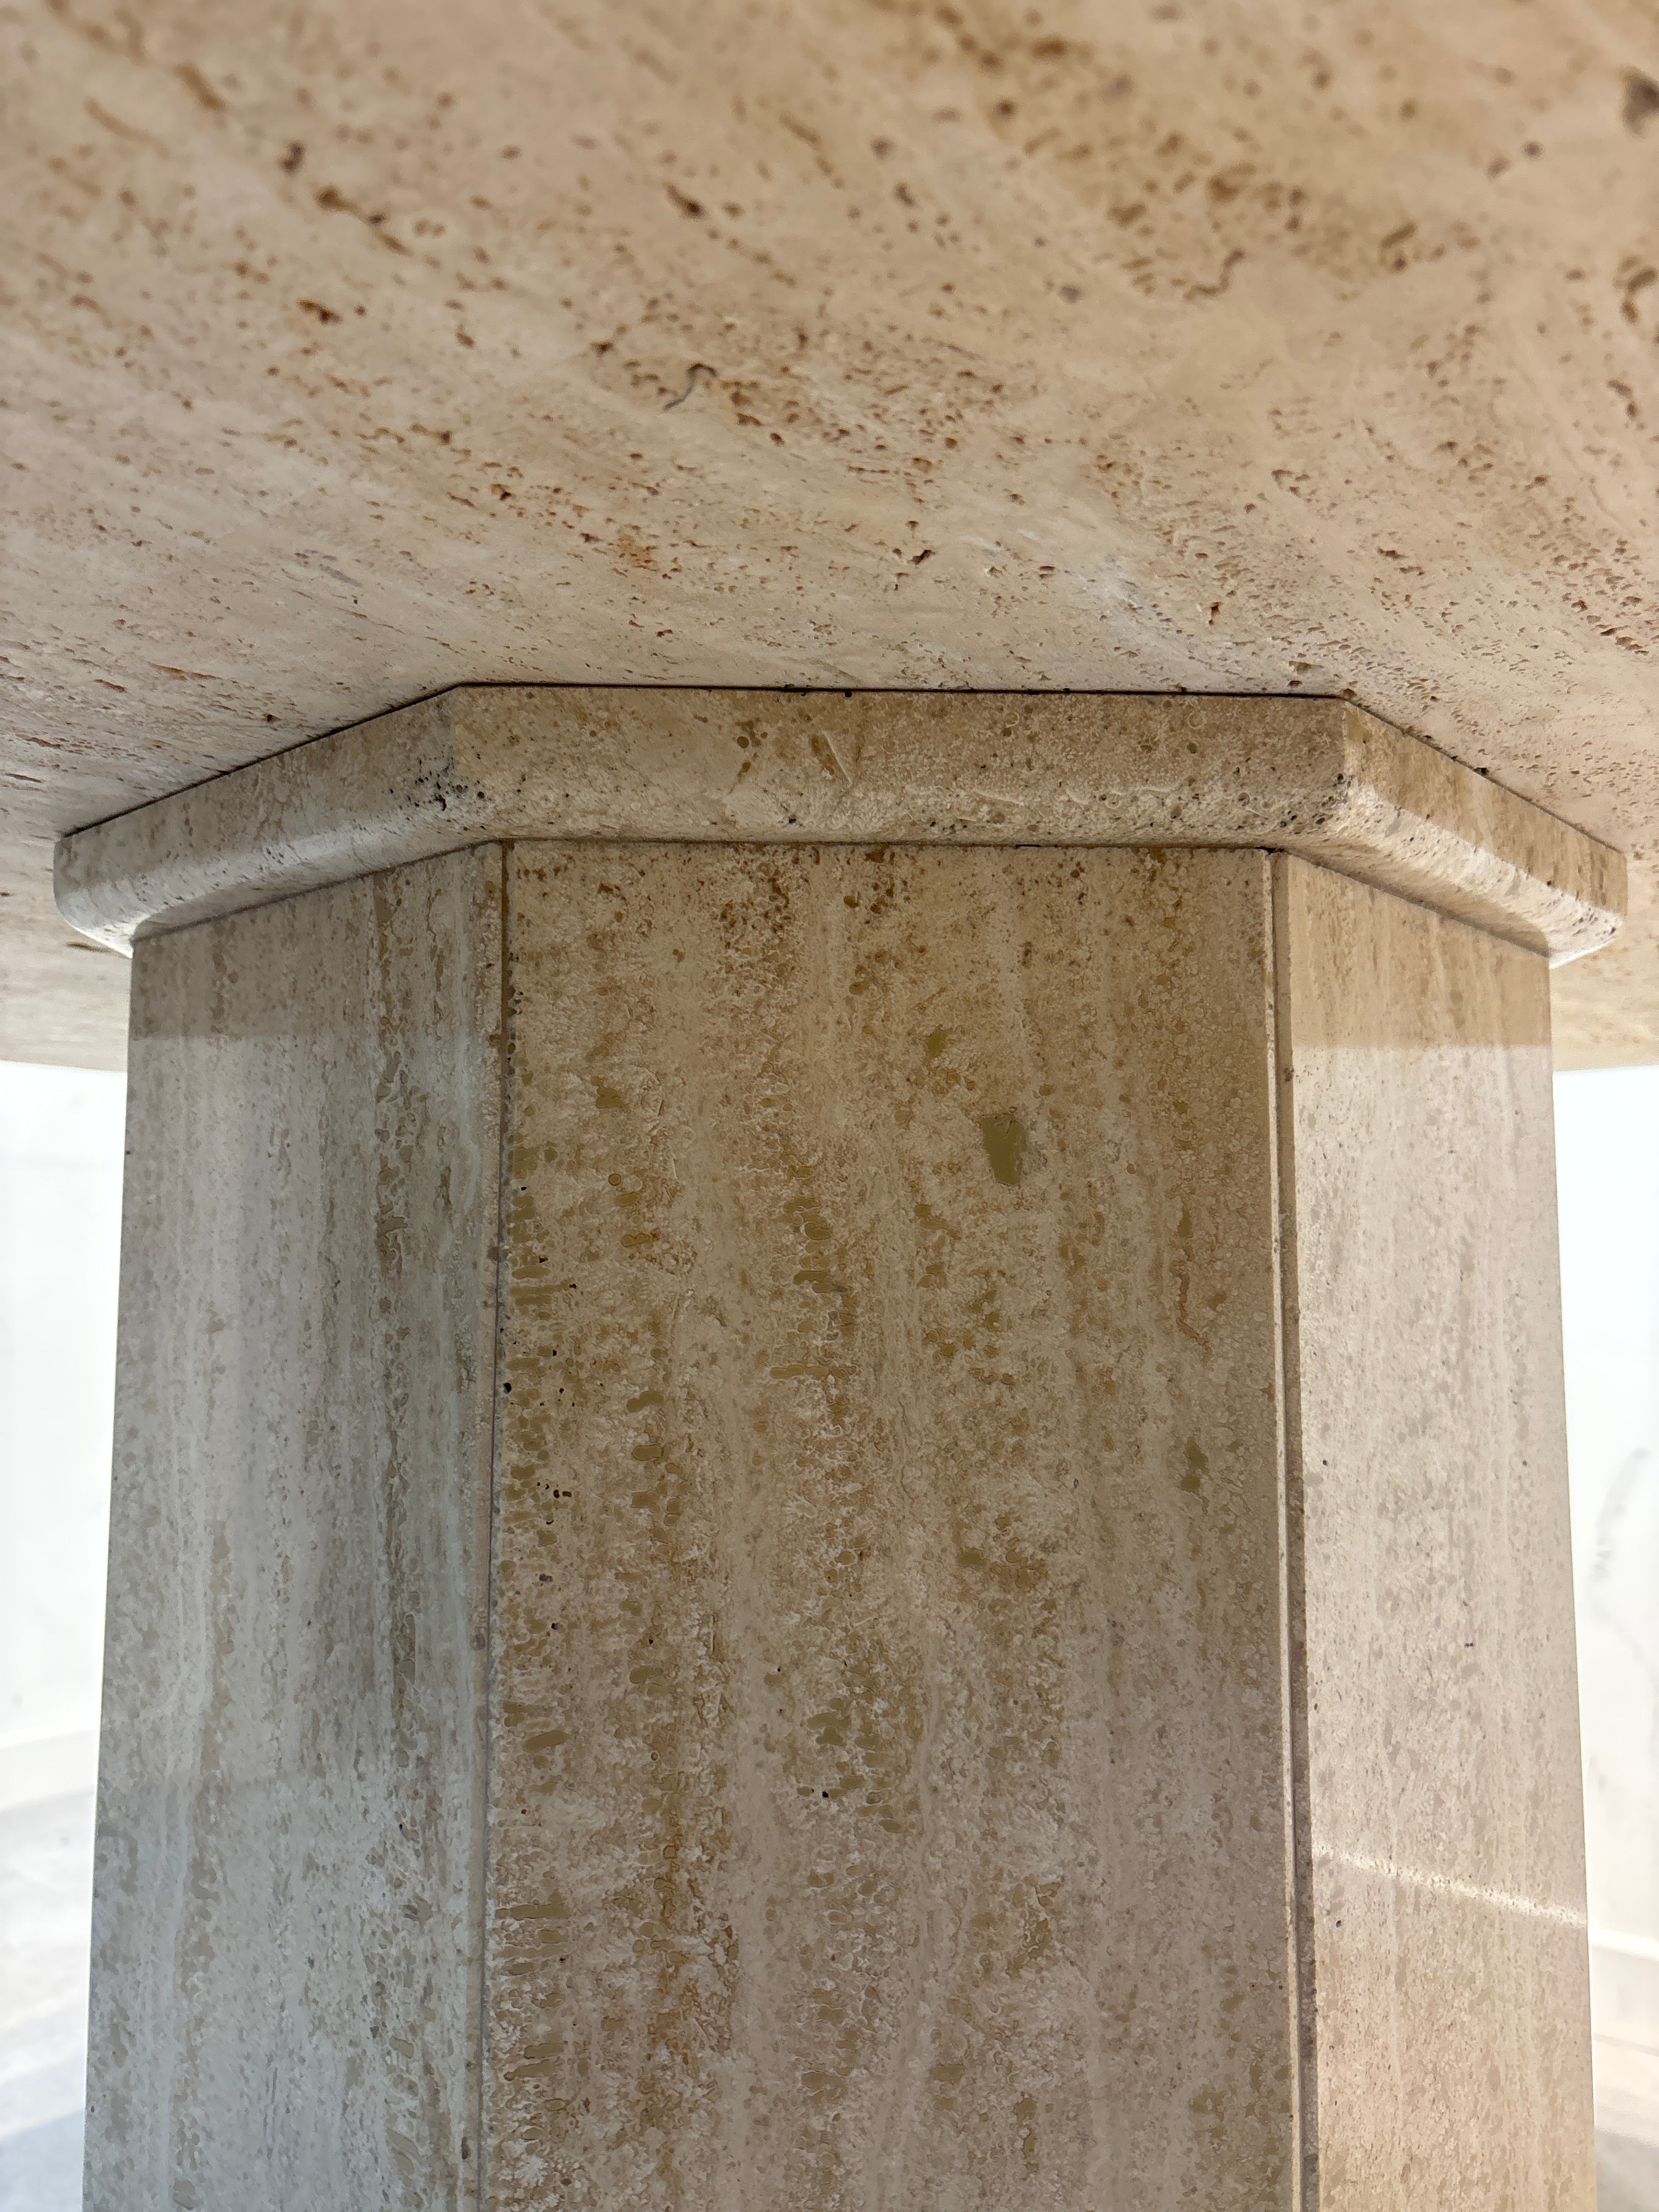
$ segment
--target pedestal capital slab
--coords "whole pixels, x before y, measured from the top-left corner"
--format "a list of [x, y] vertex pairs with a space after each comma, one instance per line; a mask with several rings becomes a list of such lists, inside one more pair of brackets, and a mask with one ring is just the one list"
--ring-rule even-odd
[[1625, 908], [1623, 856], [1448, 757], [1340, 699], [1201, 695], [834, 691], [467, 685], [337, 732], [65, 836], [57, 850], [58, 901], [64, 917], [89, 937], [124, 951], [143, 937], [471, 845], [533, 840], [1265, 848], [1293, 853], [1565, 962], [1610, 941]]

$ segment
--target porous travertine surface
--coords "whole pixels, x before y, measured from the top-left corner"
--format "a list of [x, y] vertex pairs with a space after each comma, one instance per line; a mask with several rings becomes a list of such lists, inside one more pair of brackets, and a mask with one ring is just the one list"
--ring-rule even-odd
[[1617, 0], [715, 0], [672, 9], [651, 0], [359, 0], [349, 8], [258, 0], [27, 0], [11, 21], [5, 190], [8, 692], [0, 936], [4, 1049], [118, 1055], [121, 970], [71, 943], [47, 907], [49, 836], [462, 680], [1309, 691], [1347, 696], [1632, 852], [1637, 898], [1629, 943], [1561, 980], [1558, 1037], [1575, 1057], [1651, 1052], [1659, 1032], [1655, 945], [1654, 164], [1659, 158], [1659, 29]]
[[1542, 957], [1296, 859], [1255, 851], [589, 842], [480, 847], [141, 941], [100, 1841], [89, 2167], [97, 2212], [444, 2205], [599, 2212], [1417, 2212], [1423, 2204], [1591, 2212], [1583, 1887], [1549, 1131], [1548, 972]]
[[1118, 694], [799, 692], [624, 687], [468, 686], [314, 741], [62, 839], [53, 863], [58, 912], [90, 939], [128, 951], [137, 939], [477, 842], [556, 841], [1245, 848], [1289, 851], [1452, 915], [1562, 964], [1601, 949], [1620, 931], [1628, 890], [1622, 854], [1342, 701]]
[[1261, 856], [525, 847], [514, 858], [492, 1767], [490, 2189], [499, 2206], [917, 2208], [1287, 2204], [1293, 2148], [1284, 1795], [1268, 872]]
[[362, 2211], [368, 2205], [457, 2209], [477, 2202], [489, 1476], [500, 1060], [501, 855], [486, 848], [176, 935], [146, 948], [137, 966], [94, 1905], [86, 2203], [98, 2212]]
[[1322, 2206], [1590, 2208], [1595, 2203], [1577, 1700], [1563, 1398], [1547, 994], [1538, 963], [1452, 921], [1293, 860], [1279, 862], [1280, 1054], [1285, 1073], [1291, 1456], [1307, 1663], [1297, 1725], [1316, 2055], [1311, 2108]]

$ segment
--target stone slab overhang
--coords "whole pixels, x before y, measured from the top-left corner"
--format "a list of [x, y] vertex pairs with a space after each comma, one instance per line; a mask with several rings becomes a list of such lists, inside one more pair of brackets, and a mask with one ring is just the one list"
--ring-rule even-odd
[[1060, 693], [842, 691], [465, 685], [167, 796], [60, 840], [55, 869], [59, 913], [85, 935], [123, 951], [141, 938], [468, 845], [529, 839], [888, 844], [1247, 847], [1294, 853], [1468, 921], [1562, 963], [1609, 943], [1626, 908], [1626, 864], [1619, 852], [1346, 702], [1327, 698]]

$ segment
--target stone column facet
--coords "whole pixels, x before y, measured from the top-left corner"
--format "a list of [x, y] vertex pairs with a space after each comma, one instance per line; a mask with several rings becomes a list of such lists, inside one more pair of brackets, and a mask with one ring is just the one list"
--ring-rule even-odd
[[[96, 1922], [88, 2203], [95, 2207], [573, 2206], [604, 2212], [1129, 2212], [1591, 2210], [1585, 1932], [1551, 1155], [1547, 959], [1604, 937], [1620, 899], [1617, 857], [1350, 710], [1316, 702], [854, 701], [794, 696], [491, 693], [392, 718], [72, 839], [59, 862], [66, 912], [138, 943]], [[952, 711], [965, 763], [945, 804]]]

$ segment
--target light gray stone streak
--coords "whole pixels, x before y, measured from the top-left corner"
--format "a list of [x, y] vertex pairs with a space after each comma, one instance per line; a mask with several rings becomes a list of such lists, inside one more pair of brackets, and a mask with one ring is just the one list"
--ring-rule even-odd
[[174, 935], [141, 948], [135, 979], [118, 1388], [98, 1830], [88, 2131], [88, 2203], [101, 2212], [463, 2208], [474, 2201], [477, 2160], [484, 1644], [499, 1079], [500, 855], [486, 848]]
[[1297, 1284], [1295, 1467], [1306, 1603], [1306, 1824], [1312, 1863], [1308, 1935], [1316, 1960], [1318, 2167], [1323, 2206], [1569, 2207], [1591, 2202], [1585, 1889], [1561, 1358], [1547, 985], [1540, 963], [1486, 936], [1293, 860], [1280, 862], [1281, 1030], [1290, 1140], [1286, 1200]]

